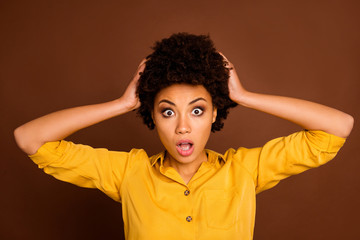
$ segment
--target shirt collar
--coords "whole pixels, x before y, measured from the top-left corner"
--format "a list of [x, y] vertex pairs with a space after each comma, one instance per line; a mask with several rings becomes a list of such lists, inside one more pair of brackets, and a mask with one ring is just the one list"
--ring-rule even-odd
[[[213, 164], [217, 161], [221, 162], [222, 160], [225, 164], [226, 160], [223, 155], [211, 150], [207, 149], [205, 149], [206, 152], [208, 156], [208, 163]], [[160, 166], [162, 166], [166, 152], [166, 150], [155, 155], [150, 158], [151, 166], [153, 166], [158, 162], [160, 162]]]

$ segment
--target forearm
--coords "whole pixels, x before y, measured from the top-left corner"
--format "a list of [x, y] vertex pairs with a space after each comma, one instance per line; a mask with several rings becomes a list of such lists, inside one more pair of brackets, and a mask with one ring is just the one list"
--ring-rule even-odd
[[83, 128], [90, 126], [102, 121], [127, 112], [130, 110], [125, 101], [124, 102], [121, 98], [116, 100], [104, 103], [77, 107], [54, 112], [31, 121], [17, 128], [14, 132], [15, 138], [18, 145], [26, 154], [34, 154], [40, 146], [47, 142], [52, 141], [60, 140]]
[[236, 99], [237, 103], [246, 107], [252, 108], [293, 122], [308, 130], [320, 130], [342, 137], [347, 137], [351, 132], [353, 125], [353, 117], [336, 109], [312, 102], [304, 100], [286, 97], [262, 94], [245, 91], [244, 90], [240, 97]]
[[222, 54], [220, 53], [223, 57], [225, 62], [225, 66], [229, 69], [229, 80], [228, 84], [229, 90], [229, 98], [240, 105], [258, 110], [293, 122], [308, 130], [320, 130], [342, 137], [348, 137], [352, 129], [354, 121], [353, 117], [336, 109], [312, 102], [304, 100], [286, 97], [262, 94], [250, 92], [245, 89], [242, 85], [232, 63]]
[[123, 95], [118, 99], [109, 102], [72, 108], [59, 111], [43, 116], [27, 123], [14, 130], [15, 139], [19, 147], [27, 154], [33, 154], [37, 152], [38, 148], [47, 142], [60, 140], [83, 128], [90, 126], [110, 118], [126, 113], [139, 107], [140, 103], [137, 95], [136, 94], [137, 83], [140, 77], [140, 73], [144, 70], [146, 59], [143, 59], [138, 68], [133, 78], [130, 82]]

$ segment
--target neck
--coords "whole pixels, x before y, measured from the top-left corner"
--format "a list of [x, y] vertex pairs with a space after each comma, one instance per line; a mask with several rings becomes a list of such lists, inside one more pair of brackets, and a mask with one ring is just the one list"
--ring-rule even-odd
[[191, 162], [187, 163], [182, 163], [176, 160], [171, 156], [168, 153], [164, 161], [164, 165], [167, 166], [173, 167], [179, 174], [187, 185], [188, 183], [198, 170], [200, 167], [202, 163], [207, 161], [207, 156], [205, 150], [204, 150], [202, 154], [195, 160]]

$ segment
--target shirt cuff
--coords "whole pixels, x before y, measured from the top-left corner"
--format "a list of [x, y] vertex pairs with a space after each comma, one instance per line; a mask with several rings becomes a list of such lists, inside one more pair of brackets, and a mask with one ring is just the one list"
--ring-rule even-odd
[[330, 152], [338, 152], [340, 148], [345, 144], [346, 138], [343, 138], [323, 131], [317, 130], [306, 130], [305, 133], [310, 142], [318, 147], [321, 151]]
[[41, 168], [43, 168], [62, 157], [63, 154], [65, 150], [69, 144], [69, 142], [62, 140], [60, 141], [48, 142], [44, 144], [39, 148], [35, 154], [29, 155], [28, 155], [31, 160]]

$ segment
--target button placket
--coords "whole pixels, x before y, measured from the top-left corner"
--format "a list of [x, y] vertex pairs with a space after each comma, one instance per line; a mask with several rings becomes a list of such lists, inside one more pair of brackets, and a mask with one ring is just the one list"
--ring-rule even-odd
[[[189, 196], [190, 192], [190, 189], [187, 187], [184, 192], [184, 196], [186, 197]], [[192, 216], [188, 215], [190, 216], [188, 216], [185, 218], [187, 222], [190, 222], [188, 223], [192, 222], [193, 219]], [[189, 198], [188, 197], [186, 201], [188, 201], [191, 199]], [[191, 203], [190, 206], [192, 205]], [[191, 212], [193, 211], [192, 209]]]

